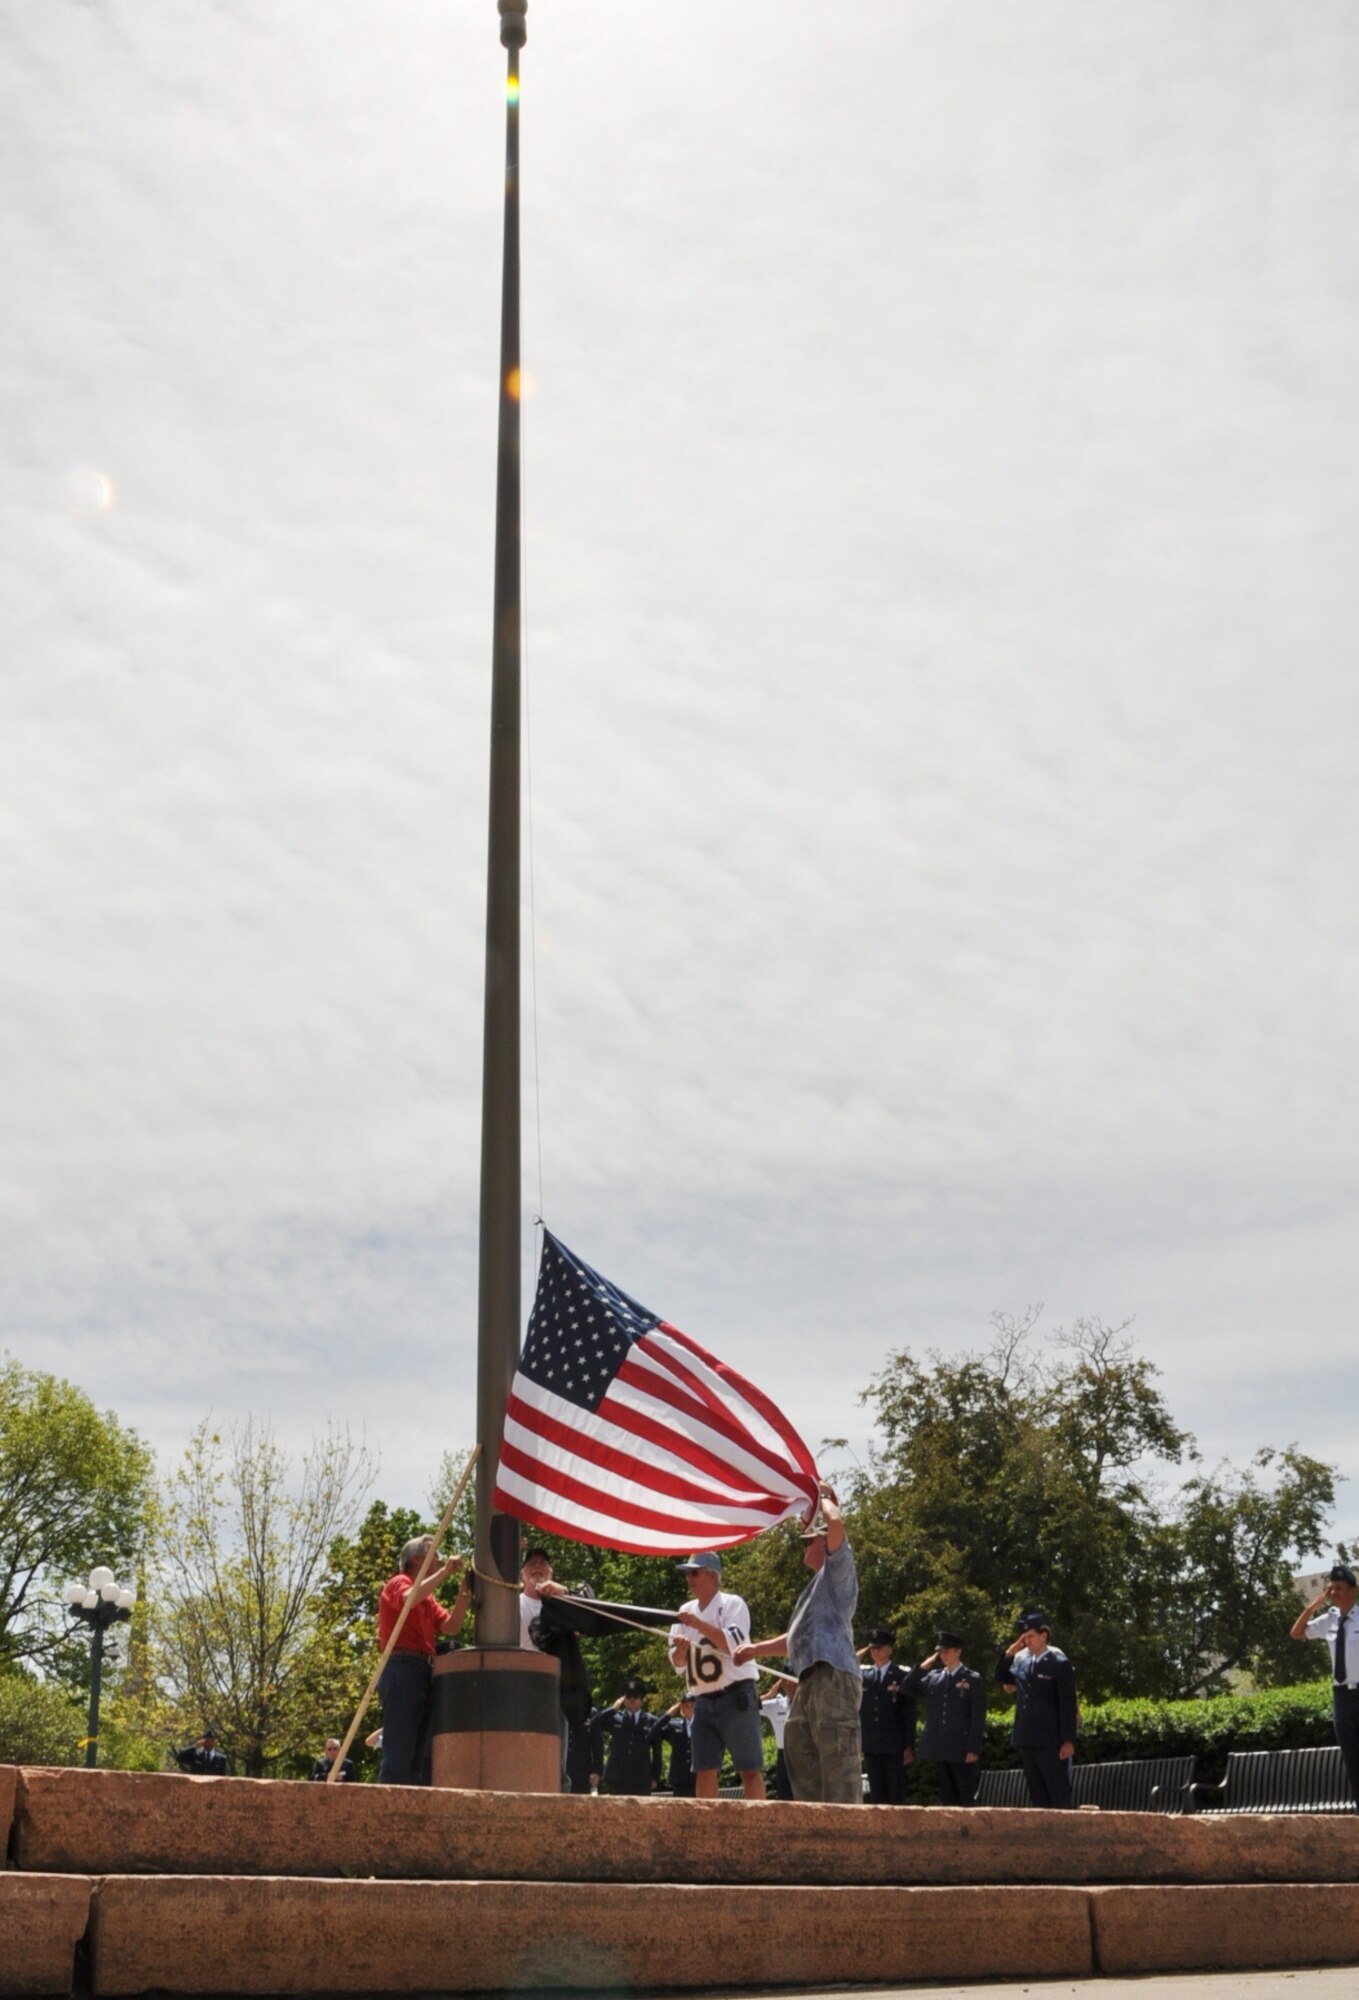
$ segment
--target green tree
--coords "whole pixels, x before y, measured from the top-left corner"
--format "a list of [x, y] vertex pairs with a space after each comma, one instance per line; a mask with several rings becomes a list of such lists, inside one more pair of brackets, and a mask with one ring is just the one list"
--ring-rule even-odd
[[88, 1674], [88, 1643], [71, 1641], [56, 1613], [59, 1586], [103, 1562], [123, 1577], [134, 1573], [144, 1551], [154, 1490], [154, 1465], [150, 1450], [135, 1432], [122, 1426], [111, 1412], [101, 1412], [79, 1388], [52, 1375], [28, 1370], [7, 1356], [0, 1363], [0, 1666], [25, 1663], [76, 1681]]
[[1333, 1470], [1295, 1451], [1259, 1454], [1249, 1473], [1195, 1474], [1167, 1496], [1149, 1477], [1156, 1466], [1194, 1464], [1195, 1442], [1170, 1416], [1151, 1363], [1134, 1351], [1126, 1329], [1087, 1319], [1054, 1334], [1047, 1356], [1034, 1354], [1032, 1310], [1019, 1318], [996, 1317], [991, 1348], [957, 1357], [896, 1352], [865, 1395], [876, 1411], [882, 1445], [854, 1481], [847, 1515], [861, 1575], [860, 1622], [893, 1625], [911, 1646], [944, 1619], [959, 1629], [982, 1668], [1020, 1609], [1043, 1608], [1079, 1666], [1084, 1701], [1122, 1694], [1169, 1697], [1220, 1687], [1241, 1670], [1292, 1679], [1316, 1670], [1287, 1649], [1291, 1566], [1319, 1548], [1323, 1519], [1333, 1500]]
[[1244, 1472], [1228, 1466], [1186, 1483], [1178, 1522], [1179, 1593], [1166, 1638], [1174, 1648], [1179, 1694], [1221, 1693], [1243, 1674], [1263, 1686], [1315, 1679], [1326, 1668], [1325, 1648], [1296, 1645], [1287, 1635], [1300, 1606], [1292, 1580], [1299, 1561], [1319, 1555], [1326, 1546], [1326, 1522], [1335, 1500], [1335, 1469], [1292, 1446], [1282, 1451], [1261, 1449]]
[[197, 1428], [164, 1497], [163, 1526], [153, 1592], [153, 1639], [158, 1669], [176, 1698], [181, 1726], [192, 1730], [210, 1722], [245, 1775], [260, 1776], [270, 1764], [303, 1760], [331, 1706], [336, 1647], [323, 1588], [334, 1543], [352, 1533], [375, 1472], [369, 1454], [345, 1432], [328, 1431], [303, 1455], [298, 1478], [268, 1427], [250, 1421], [223, 1436], [206, 1421]]
[[0, 1672], [0, 1764], [74, 1765], [83, 1761], [86, 1718], [82, 1704], [63, 1686], [37, 1680], [22, 1671]]

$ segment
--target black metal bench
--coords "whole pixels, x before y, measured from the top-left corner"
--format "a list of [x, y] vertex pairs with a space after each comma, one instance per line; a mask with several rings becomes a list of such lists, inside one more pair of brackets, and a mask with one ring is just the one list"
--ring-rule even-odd
[[[1073, 1803], [1077, 1806], [1099, 1806], [1102, 1810], [1177, 1813], [1187, 1810], [1187, 1793], [1193, 1777], [1194, 1756], [1073, 1765]], [[986, 1769], [981, 1772], [976, 1804], [997, 1807], [1023, 1807], [1029, 1804], [1028, 1790], [1022, 1769]]]
[[1003, 1807], [1015, 1807], [1028, 1806], [1029, 1800], [1023, 1769], [985, 1769], [980, 1772], [978, 1791], [975, 1803], [980, 1806]]
[[1186, 1797], [1193, 1780], [1195, 1756], [1181, 1756], [1075, 1765], [1072, 1772], [1073, 1802], [1077, 1807], [1094, 1806], [1109, 1811], [1180, 1813], [1189, 1809]]
[[1229, 1752], [1225, 1777], [1219, 1784], [1199, 1783], [1189, 1789], [1190, 1810], [1208, 1813], [1286, 1813], [1354, 1811], [1355, 1806], [1338, 1745], [1263, 1752]]

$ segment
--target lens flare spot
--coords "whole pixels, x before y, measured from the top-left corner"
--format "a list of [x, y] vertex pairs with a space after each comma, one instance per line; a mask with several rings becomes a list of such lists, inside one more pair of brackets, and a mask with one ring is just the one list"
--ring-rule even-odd
[[505, 381], [506, 393], [512, 400], [519, 401], [521, 397], [523, 385], [521, 371], [517, 368], [509, 371]]
[[519, 101], [520, 91], [519, 79], [517, 75], [510, 75], [507, 79], [507, 102], [512, 105], [517, 105]]
[[63, 480], [63, 489], [68, 510], [74, 514], [87, 516], [104, 513], [113, 507], [115, 496], [113, 484], [108, 475], [94, 468], [80, 467], [68, 470]]

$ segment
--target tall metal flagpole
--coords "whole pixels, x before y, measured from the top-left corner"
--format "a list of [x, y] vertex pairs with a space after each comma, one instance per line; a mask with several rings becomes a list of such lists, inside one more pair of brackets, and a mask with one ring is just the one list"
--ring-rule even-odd
[[[478, 1341], [477, 1437], [482, 1449], [477, 1474], [477, 1564], [482, 1573], [511, 1582], [518, 1575], [518, 1523], [493, 1511], [492, 1500], [502, 1442], [505, 1409], [519, 1355], [521, 1218], [520, 983], [521, 387], [519, 205], [519, 54], [525, 42], [527, 0], [498, 0], [501, 41], [507, 51], [506, 145], [495, 555], [482, 1127]], [[510, 1590], [484, 1588], [478, 1608], [478, 1645], [490, 1648], [519, 1645], [518, 1602]]]
[[519, 988], [521, 573], [519, 198], [519, 53], [526, 39], [527, 0], [498, 0], [501, 40], [508, 52], [505, 193], [493, 631], [478, 1334], [477, 1566], [483, 1579], [477, 1595], [477, 1644], [435, 1658], [431, 1690], [431, 1754], [434, 1785], [506, 1792], [556, 1792], [562, 1781], [562, 1729], [556, 1657], [519, 1644], [518, 1523], [492, 1509], [507, 1404], [519, 1355], [521, 1191]]

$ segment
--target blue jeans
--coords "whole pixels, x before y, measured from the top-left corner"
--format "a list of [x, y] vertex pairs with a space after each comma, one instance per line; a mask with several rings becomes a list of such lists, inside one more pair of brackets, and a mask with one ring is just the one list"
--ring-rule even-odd
[[383, 1746], [378, 1783], [402, 1785], [429, 1785], [432, 1781], [431, 1701], [432, 1661], [428, 1656], [398, 1651], [390, 1658], [378, 1682], [383, 1718]]

